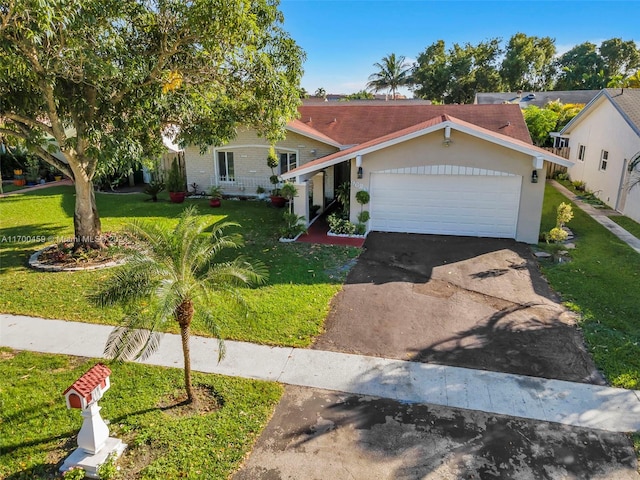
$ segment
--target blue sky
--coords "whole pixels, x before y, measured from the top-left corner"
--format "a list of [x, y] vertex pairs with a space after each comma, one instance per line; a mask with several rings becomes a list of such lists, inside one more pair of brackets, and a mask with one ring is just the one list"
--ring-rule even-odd
[[513, 34], [520, 32], [534, 36], [549, 36], [556, 39], [556, 47], [561, 53], [582, 42], [589, 41], [598, 44], [603, 40], [615, 37], [640, 42], [640, 1], [573, 1], [567, 0], [545, 1], [463, 1], [451, 0], [447, 1], [307, 0], [281, 0], [280, 7], [285, 17], [284, 27], [305, 51], [307, 55], [302, 86], [311, 93], [321, 86], [329, 93], [352, 93], [365, 87], [368, 76], [375, 71], [373, 64], [389, 53], [395, 53], [413, 61], [427, 46], [440, 39], [444, 39], [448, 48], [454, 43], [476, 43], [494, 37], [502, 38], [505, 43]]

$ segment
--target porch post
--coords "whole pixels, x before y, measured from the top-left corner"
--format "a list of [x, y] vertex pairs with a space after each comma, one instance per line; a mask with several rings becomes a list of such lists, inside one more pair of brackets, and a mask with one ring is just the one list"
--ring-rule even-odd
[[308, 182], [306, 181], [302, 183], [298, 183], [294, 184], [296, 188], [298, 193], [296, 197], [294, 197], [293, 202], [294, 207], [293, 210], [295, 214], [300, 216], [304, 216], [307, 224], [308, 224], [310, 218], [309, 213], [309, 193]]

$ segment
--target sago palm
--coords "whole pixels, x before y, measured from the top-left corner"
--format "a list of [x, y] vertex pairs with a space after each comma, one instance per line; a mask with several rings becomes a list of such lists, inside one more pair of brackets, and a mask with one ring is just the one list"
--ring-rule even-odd
[[262, 283], [266, 278], [266, 271], [261, 264], [251, 264], [241, 257], [223, 261], [219, 260], [219, 254], [228, 249], [235, 249], [242, 245], [241, 236], [224, 234], [228, 226], [238, 226], [230, 222], [214, 224], [212, 234], [204, 233], [209, 226], [197, 213], [196, 208], [190, 207], [182, 213], [174, 229], [155, 223], [133, 222], [126, 230], [140, 242], [142, 249], [130, 257], [126, 265], [105, 281], [99, 291], [93, 295], [94, 301], [102, 306], [122, 304], [126, 313], [122, 326], [115, 327], [107, 341], [105, 352], [106, 357], [124, 360], [145, 359], [157, 350], [162, 335], [160, 331], [168, 323], [174, 321], [179, 325], [184, 359], [184, 379], [188, 402], [195, 402], [191, 378], [190, 348], [189, 343], [192, 320], [197, 319], [219, 339], [219, 361], [224, 355], [224, 346], [219, 334], [219, 320], [213, 312], [217, 301], [231, 301], [243, 303], [237, 287]]

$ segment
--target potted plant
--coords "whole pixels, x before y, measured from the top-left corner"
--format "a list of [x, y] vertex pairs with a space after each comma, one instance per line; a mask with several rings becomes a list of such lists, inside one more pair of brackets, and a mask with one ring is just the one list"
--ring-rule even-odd
[[258, 199], [263, 200], [266, 198], [266, 191], [264, 187], [260, 186], [259, 185], [256, 189], [256, 193], [258, 197]]
[[221, 201], [223, 197], [223, 189], [219, 186], [213, 185], [209, 191], [210, 199], [209, 203], [211, 207], [216, 208], [221, 206]]
[[177, 159], [174, 158], [167, 179], [167, 185], [171, 202], [176, 203], [183, 203], [186, 195], [186, 189], [185, 187], [186, 183], [183, 175], [178, 165]]

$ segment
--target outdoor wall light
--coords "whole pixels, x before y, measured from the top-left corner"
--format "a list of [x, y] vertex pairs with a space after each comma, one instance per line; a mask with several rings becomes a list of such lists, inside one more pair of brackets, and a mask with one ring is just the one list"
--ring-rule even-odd
[[537, 170], [533, 170], [532, 172], [531, 179], [531, 183], [538, 183], [538, 175]]
[[360, 165], [357, 170], [357, 177], [358, 179], [362, 179], [363, 177], [363, 169]]

